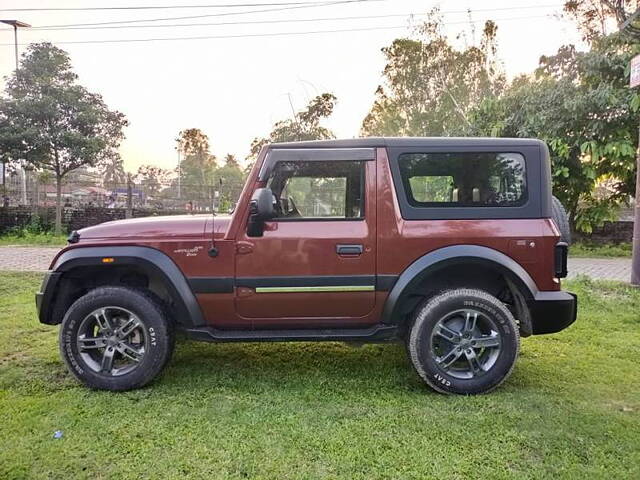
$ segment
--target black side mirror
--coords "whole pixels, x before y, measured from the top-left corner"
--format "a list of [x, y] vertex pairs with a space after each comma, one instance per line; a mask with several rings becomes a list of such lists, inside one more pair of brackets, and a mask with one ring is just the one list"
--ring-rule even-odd
[[258, 188], [254, 193], [250, 202], [250, 213], [247, 228], [247, 235], [251, 237], [258, 237], [263, 235], [264, 227], [264, 221], [274, 217], [273, 195], [271, 189], [267, 188]]

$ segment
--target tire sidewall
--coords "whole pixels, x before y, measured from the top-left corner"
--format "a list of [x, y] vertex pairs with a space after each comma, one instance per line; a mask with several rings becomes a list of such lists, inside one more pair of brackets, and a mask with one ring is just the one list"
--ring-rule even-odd
[[[67, 311], [60, 327], [60, 354], [71, 372], [88, 387], [111, 390], [126, 390], [143, 386], [154, 378], [167, 362], [172, 350], [172, 337], [168, 322], [161, 308], [152, 298], [137, 290], [120, 287], [100, 287], [79, 298]], [[120, 376], [104, 375], [94, 371], [88, 366], [79, 353], [77, 342], [78, 330], [83, 320], [95, 310], [107, 306], [115, 306], [128, 310], [137, 316], [148, 340], [143, 359], [135, 369]]]
[[[519, 334], [512, 315], [506, 307], [495, 298], [484, 292], [473, 290], [455, 290], [440, 294], [424, 304], [419, 310], [409, 338], [408, 346], [412, 362], [419, 374], [431, 387], [440, 392], [447, 393], [470, 394], [487, 392], [499, 386], [512, 371], [519, 351]], [[485, 374], [469, 379], [461, 379], [450, 375], [437, 364], [431, 352], [431, 343], [432, 333], [438, 321], [452, 311], [469, 308], [479, 310], [489, 317], [498, 328], [501, 339], [501, 350], [493, 366]]]
[[560, 231], [561, 241], [563, 241], [569, 245], [571, 244], [571, 230], [568, 217], [566, 210], [563, 205], [557, 197], [552, 196], [552, 217], [559, 231]]

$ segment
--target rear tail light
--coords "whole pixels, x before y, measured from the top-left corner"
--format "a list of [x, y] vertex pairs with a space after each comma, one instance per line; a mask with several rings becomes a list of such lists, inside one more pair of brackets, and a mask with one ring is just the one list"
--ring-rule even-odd
[[567, 266], [568, 248], [568, 244], [564, 242], [560, 242], [556, 244], [554, 251], [555, 278], [565, 278], [568, 273]]

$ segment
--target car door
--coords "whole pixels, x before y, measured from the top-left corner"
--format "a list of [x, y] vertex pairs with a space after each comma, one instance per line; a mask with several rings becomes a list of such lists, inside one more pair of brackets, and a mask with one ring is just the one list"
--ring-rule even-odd
[[252, 320], [254, 328], [306, 328], [338, 325], [342, 326], [367, 324], [375, 305], [376, 213], [374, 149], [306, 149], [302, 150], [271, 151], [256, 187], [266, 185], [273, 193], [276, 217], [265, 222], [263, 236], [250, 238], [244, 228], [237, 239], [236, 258], [236, 310], [239, 317]]

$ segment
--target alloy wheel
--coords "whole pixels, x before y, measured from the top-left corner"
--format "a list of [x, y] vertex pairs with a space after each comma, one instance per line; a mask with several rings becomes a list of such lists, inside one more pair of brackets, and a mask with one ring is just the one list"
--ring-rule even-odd
[[449, 312], [437, 322], [432, 333], [430, 343], [430, 352], [438, 367], [451, 376], [460, 379], [471, 379], [483, 375], [491, 369], [496, 362], [502, 347], [502, 342], [500, 330], [494, 320], [481, 311], [473, 309], [462, 309]]
[[123, 308], [114, 306], [107, 306], [95, 310], [83, 319], [78, 330], [77, 345], [79, 354], [89, 368], [95, 372], [108, 376], [119, 376], [129, 373], [138, 367], [144, 357], [148, 344], [148, 335], [142, 321], [132, 312]]

